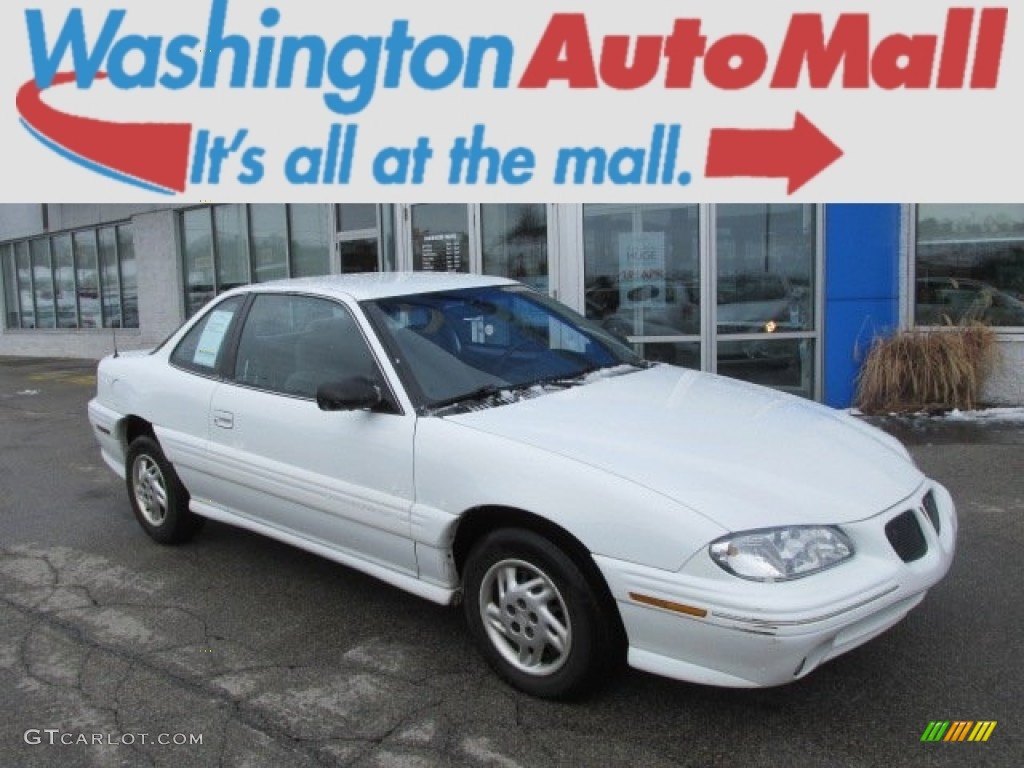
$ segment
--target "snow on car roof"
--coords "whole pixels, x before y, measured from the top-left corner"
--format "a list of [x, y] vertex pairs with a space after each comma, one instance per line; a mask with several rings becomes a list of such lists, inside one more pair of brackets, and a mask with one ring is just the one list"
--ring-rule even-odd
[[388, 272], [384, 273], [363, 273], [286, 279], [259, 284], [243, 286], [238, 292], [254, 291], [273, 292], [303, 291], [331, 295], [346, 295], [358, 301], [421, 293], [491, 286], [514, 285], [515, 281], [498, 277], [453, 273], [407, 272]]

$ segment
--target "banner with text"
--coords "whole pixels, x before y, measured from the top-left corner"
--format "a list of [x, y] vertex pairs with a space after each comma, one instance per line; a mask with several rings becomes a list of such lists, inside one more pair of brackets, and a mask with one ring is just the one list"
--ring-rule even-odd
[[1024, 164], [1016, 105], [1024, 99], [1024, 2], [985, 5], [880, 2], [818, 3], [695, 0], [685, 3], [639, 0], [628, 4], [427, 2], [388, 0], [369, 4], [260, 0], [95, 1], [15, 0], [0, 7], [5, 66], [0, 74], [0, 132], [4, 177], [2, 200], [233, 201], [668, 201], [1017, 201]]

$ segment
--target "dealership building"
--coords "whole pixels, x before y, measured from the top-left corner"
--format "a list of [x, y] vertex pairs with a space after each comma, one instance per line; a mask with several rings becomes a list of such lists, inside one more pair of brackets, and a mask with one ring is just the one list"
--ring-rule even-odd
[[1024, 405], [1024, 204], [383, 204], [173, 204], [0, 204], [0, 355], [100, 357], [114, 349], [153, 347], [218, 293], [241, 284], [317, 274], [404, 270], [457, 271], [512, 277], [545, 292], [628, 339], [646, 357], [769, 385], [842, 408], [852, 404], [859, 367], [872, 341], [901, 329], [938, 327], [965, 321], [982, 321], [996, 328], [1001, 355], [983, 393], [987, 404]]

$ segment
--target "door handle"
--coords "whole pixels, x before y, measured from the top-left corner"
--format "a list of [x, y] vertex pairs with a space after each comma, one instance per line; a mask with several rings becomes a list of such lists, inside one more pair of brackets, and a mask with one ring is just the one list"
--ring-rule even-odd
[[233, 429], [233, 413], [218, 410], [213, 412], [213, 421], [215, 426], [225, 429]]

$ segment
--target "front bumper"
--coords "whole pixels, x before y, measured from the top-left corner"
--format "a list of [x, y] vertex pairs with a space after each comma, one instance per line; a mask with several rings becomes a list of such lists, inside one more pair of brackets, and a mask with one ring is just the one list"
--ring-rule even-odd
[[[856, 553], [849, 562], [803, 579], [775, 584], [747, 581], [725, 574], [702, 550], [675, 574], [603, 557], [594, 557], [618, 604], [629, 640], [630, 666], [674, 679], [726, 687], [764, 687], [781, 685], [804, 677], [822, 664], [874, 638], [903, 619], [947, 573], [953, 560], [957, 536], [957, 517], [953, 501], [944, 487], [929, 481], [909, 499], [870, 519], [840, 526], [853, 541]], [[905, 563], [886, 534], [886, 526], [898, 518], [905, 524], [914, 519], [927, 546], [923, 555]], [[937, 503], [938, 530], [925, 511], [924, 499], [929, 490]]]

